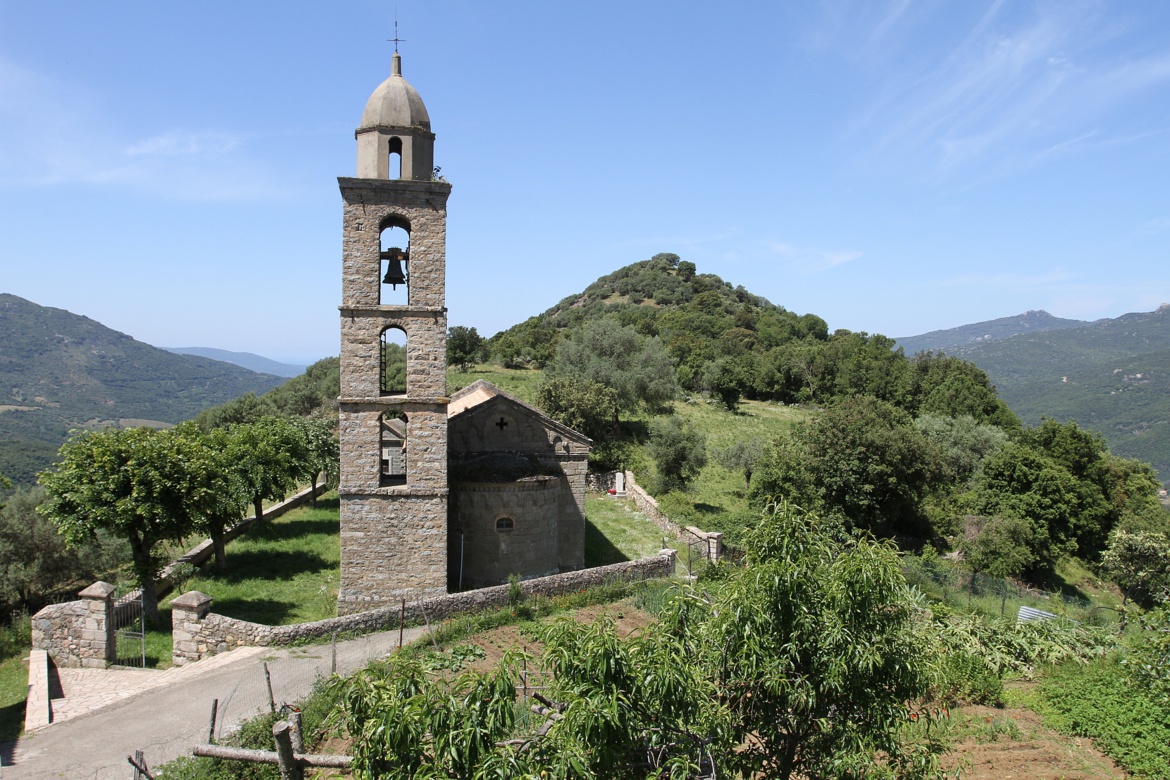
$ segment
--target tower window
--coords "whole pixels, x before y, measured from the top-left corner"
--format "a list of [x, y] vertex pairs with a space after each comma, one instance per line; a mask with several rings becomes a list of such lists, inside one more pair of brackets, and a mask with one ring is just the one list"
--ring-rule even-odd
[[496, 520], [496, 528], [497, 532], [512, 532], [514, 529], [514, 522], [512, 518], [508, 517], [501, 517]]
[[405, 484], [407, 472], [406, 465], [406, 450], [408, 423], [406, 415], [400, 411], [390, 411], [383, 414], [380, 419], [381, 485], [385, 486]]
[[402, 151], [403, 145], [400, 137], [395, 136], [390, 138], [388, 144], [388, 179], [402, 179]]
[[406, 335], [405, 331], [397, 327], [389, 327], [382, 333], [380, 348], [380, 394], [385, 395], [401, 395], [407, 392], [407, 368]]
[[380, 238], [380, 252], [379, 275], [380, 283], [379, 301], [381, 305], [407, 305], [409, 301], [410, 255], [410, 239], [409, 230], [403, 225], [391, 224], [383, 228]]

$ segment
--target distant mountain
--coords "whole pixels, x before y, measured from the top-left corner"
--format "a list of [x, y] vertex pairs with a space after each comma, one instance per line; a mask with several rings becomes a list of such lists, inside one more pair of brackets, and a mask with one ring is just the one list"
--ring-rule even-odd
[[[1043, 415], [1062, 421], [1069, 420], [1102, 433], [1114, 453], [1147, 461], [1157, 468], [1163, 481], [1170, 479], [1170, 305], [1163, 305], [1154, 312], [1134, 313], [1072, 327], [1019, 333], [1013, 337], [944, 347], [945, 352], [971, 361], [987, 372], [1002, 397], [1024, 422], [1035, 425]], [[897, 343], [919, 343], [932, 333]]]
[[895, 340], [908, 357], [923, 351], [942, 351], [954, 355], [958, 349], [1005, 339], [1022, 334], [1083, 327], [1092, 324], [1086, 321], [1057, 318], [1044, 311], [1031, 310], [1019, 315], [941, 330], [910, 337], [901, 337]]
[[201, 347], [194, 347], [172, 348], [162, 347], [167, 351], [177, 354], [198, 356], [229, 363], [257, 372], [288, 378], [300, 375], [305, 370], [307, 366], [279, 362], [253, 353], [237, 352], [213, 348]]
[[207, 358], [174, 354], [134, 340], [89, 318], [60, 309], [44, 307], [10, 294], [0, 294], [0, 472], [20, 484], [32, 484], [36, 473], [50, 464], [71, 429], [121, 425], [172, 425], [192, 417], [201, 410], [249, 392], [260, 394], [282, 383], [283, 379]]

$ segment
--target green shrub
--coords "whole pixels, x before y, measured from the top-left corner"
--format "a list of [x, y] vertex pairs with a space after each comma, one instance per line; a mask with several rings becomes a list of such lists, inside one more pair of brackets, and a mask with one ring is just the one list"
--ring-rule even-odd
[[1124, 667], [1117, 663], [1081, 665], [1065, 663], [1042, 680], [1040, 692], [1047, 708], [1046, 719], [1058, 729], [1069, 733], [1093, 738], [1099, 747], [1129, 772], [1151, 778], [1170, 779], [1170, 711], [1160, 705], [1148, 687], [1136, 685]]

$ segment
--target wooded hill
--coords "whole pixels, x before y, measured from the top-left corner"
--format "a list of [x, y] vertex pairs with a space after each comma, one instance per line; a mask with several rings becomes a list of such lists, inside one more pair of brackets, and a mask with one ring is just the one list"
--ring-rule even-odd
[[60, 309], [41, 306], [11, 294], [0, 294], [0, 471], [17, 484], [34, 484], [36, 473], [49, 465], [71, 429], [134, 424], [175, 424], [192, 417], [204, 409], [250, 392], [259, 394], [283, 383], [283, 378], [258, 373], [223, 362], [167, 352], [106, 327], [92, 319]]
[[[1036, 425], [1044, 415], [1061, 421], [1072, 420], [1104, 435], [1113, 453], [1150, 462], [1166, 480], [1170, 475], [1170, 304], [1151, 312], [1134, 313], [1070, 327], [1071, 320], [1063, 320], [1038, 312], [897, 341], [900, 347], [941, 350], [970, 361], [986, 371], [1002, 397], [1023, 422]], [[960, 341], [955, 336], [979, 333], [1002, 334], [1010, 321], [1018, 328], [1010, 337]], [[1019, 324], [1028, 320], [1035, 321], [1030, 331]]]

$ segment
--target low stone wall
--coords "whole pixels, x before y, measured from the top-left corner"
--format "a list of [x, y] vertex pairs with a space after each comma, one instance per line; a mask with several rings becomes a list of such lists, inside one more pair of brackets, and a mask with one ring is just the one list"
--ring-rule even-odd
[[[335, 633], [386, 630], [398, 625], [401, 606], [387, 607], [314, 622], [283, 626], [267, 626], [210, 613], [211, 598], [199, 592], [189, 592], [171, 601], [173, 628], [173, 664], [181, 665], [238, 647], [283, 645], [314, 638], [328, 637]], [[525, 581], [521, 586], [525, 595], [554, 596], [614, 581], [634, 581], [667, 577], [674, 573], [675, 550], [663, 550], [656, 556], [639, 560], [554, 575]], [[405, 605], [406, 619], [426, 618], [435, 621], [459, 613], [507, 605], [509, 585], [501, 585], [426, 599]]]
[[644, 514], [658, 528], [676, 539], [680, 538], [682, 530], [677, 523], [659, 509], [658, 502], [637, 484], [633, 473], [625, 470], [625, 488], [627, 496], [632, 498], [638, 510]]
[[115, 634], [113, 597], [114, 587], [108, 583], [97, 582], [80, 592], [81, 600], [47, 606], [35, 614], [31, 620], [32, 648], [44, 650], [58, 667], [104, 667], [115, 660]]

